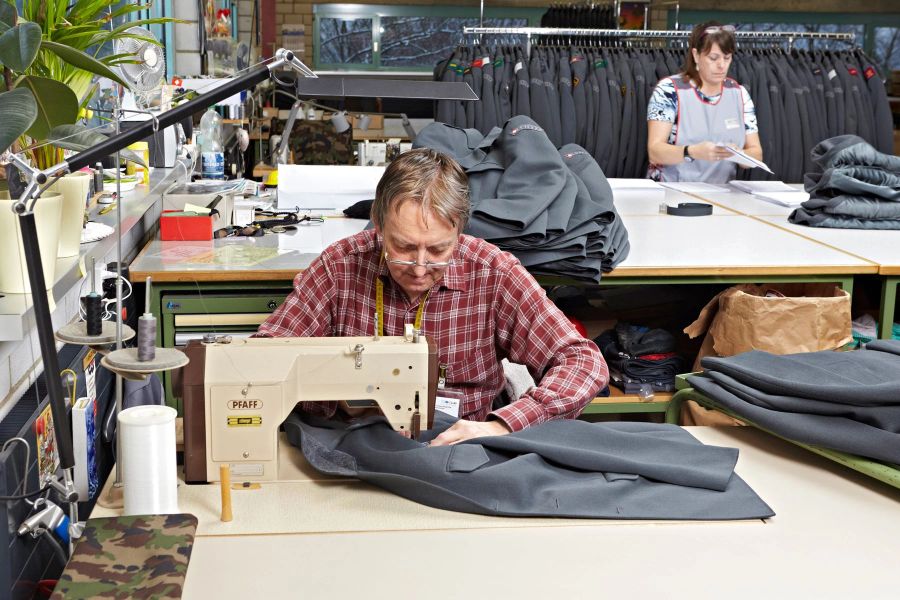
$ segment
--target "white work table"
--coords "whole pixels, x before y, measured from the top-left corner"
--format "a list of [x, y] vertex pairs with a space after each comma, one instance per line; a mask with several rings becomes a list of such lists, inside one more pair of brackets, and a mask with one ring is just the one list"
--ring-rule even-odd
[[[785, 207], [772, 202], [761, 199], [754, 195], [732, 188], [731, 192], [707, 192], [700, 194], [695, 194], [696, 198], [702, 199], [738, 213], [753, 216], [781, 216], [786, 220], [795, 207]], [[788, 184], [799, 190], [803, 189], [803, 184]]]
[[[180, 510], [197, 515], [200, 522], [185, 583], [184, 598], [304, 597], [309, 598], [586, 598], [611, 597], [651, 598], [871, 598], [892, 596], [900, 547], [900, 492], [752, 428], [698, 428], [688, 430], [704, 443], [740, 448], [737, 472], [777, 513], [773, 519], [735, 522], [655, 522], [500, 518], [456, 513], [424, 507], [362, 483], [316, 481], [264, 484], [259, 491], [235, 491], [234, 522], [218, 522], [218, 485], [180, 487]], [[107, 516], [111, 513], [97, 507], [93, 516]]]
[[740, 215], [691, 217], [681, 217], [656, 213], [652, 215], [621, 215], [628, 231], [631, 248], [629, 256], [604, 278], [623, 276], [664, 276], [763, 275], [846, 274], [877, 273], [877, 266], [866, 260], [793, 234], [756, 219]]

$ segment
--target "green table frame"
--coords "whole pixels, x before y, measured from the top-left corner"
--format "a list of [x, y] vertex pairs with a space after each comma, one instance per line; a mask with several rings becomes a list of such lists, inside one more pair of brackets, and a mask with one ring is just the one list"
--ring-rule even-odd
[[676, 386], [678, 390], [669, 403], [666, 415], [666, 422], [677, 423], [683, 402], [687, 400], [693, 400], [705, 408], [718, 411], [767, 433], [796, 445], [896, 488], [900, 488], [900, 466], [881, 462], [836, 450], [820, 447], [790, 439], [757, 425], [751, 421], [717, 405], [715, 401], [691, 387], [686, 374], [676, 377]]
[[879, 339], [891, 339], [893, 327], [896, 304], [897, 290], [900, 283], [900, 276], [882, 275], [882, 290], [879, 314]]
[[[157, 331], [157, 344], [162, 347], [175, 347], [175, 318], [177, 314], [204, 314], [272, 312], [284, 299], [292, 288], [292, 281], [287, 279], [269, 280], [199, 281], [154, 281], [151, 291], [151, 309], [160, 319]], [[537, 278], [541, 285], [609, 286], [678, 284], [796, 283], [835, 283], [852, 295], [854, 280], [853, 274], [795, 275], [748, 275], [633, 276], [627, 275], [605, 276], [599, 284], [591, 284], [567, 278], [543, 276]], [[626, 396], [622, 402], [590, 403], [583, 412], [588, 414], [665, 413], [670, 405], [668, 401], [642, 402]], [[166, 372], [162, 374], [166, 403], [181, 412], [181, 398], [174, 393], [172, 373]], [[194, 331], [209, 331], [210, 327], [195, 327]], [[896, 296], [896, 284], [892, 288]], [[192, 331], [186, 326], [183, 331]], [[172, 305], [176, 299], [178, 306]]]

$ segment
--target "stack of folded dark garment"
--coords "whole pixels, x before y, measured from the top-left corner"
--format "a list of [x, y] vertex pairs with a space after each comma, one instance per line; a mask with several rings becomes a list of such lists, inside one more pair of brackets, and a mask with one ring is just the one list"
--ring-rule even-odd
[[852, 135], [842, 135], [820, 142], [811, 153], [816, 170], [804, 175], [805, 190], [810, 193], [810, 198], [792, 213], [789, 218], [790, 222], [817, 227], [864, 229], [900, 229], [900, 157], [879, 152], [860, 137]]
[[471, 217], [465, 233], [482, 238], [515, 255], [531, 273], [570, 277], [591, 282], [599, 282], [602, 272], [610, 271], [627, 256], [629, 249], [628, 234], [613, 204], [612, 191], [603, 172], [589, 153], [578, 145], [569, 144], [557, 150], [542, 128], [527, 116], [517, 116], [508, 120], [502, 128], [495, 128], [486, 136], [475, 129], [463, 129], [440, 123], [429, 125], [416, 137], [415, 146], [431, 148], [449, 155], [459, 162], [468, 175], [470, 188]]
[[597, 337], [595, 341], [607, 362], [610, 373], [610, 383], [618, 387], [628, 394], [637, 394], [648, 385], [655, 392], [670, 392], [675, 390], [675, 376], [685, 370], [685, 360], [675, 353], [675, 338], [668, 332], [661, 329], [650, 329], [621, 322], [612, 330], [608, 330]]
[[704, 374], [689, 376], [689, 383], [720, 406], [760, 427], [792, 440], [900, 465], [900, 340], [881, 340], [868, 343], [865, 349], [848, 352], [827, 351], [786, 355], [776, 355], [760, 351], [752, 351], [726, 358], [708, 357], [703, 359]]

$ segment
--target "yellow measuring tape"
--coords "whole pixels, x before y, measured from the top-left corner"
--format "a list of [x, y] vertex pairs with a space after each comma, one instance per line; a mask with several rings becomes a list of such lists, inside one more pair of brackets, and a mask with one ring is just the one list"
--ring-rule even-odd
[[[375, 279], [376, 293], [376, 309], [378, 336], [384, 336], [384, 306], [383, 293], [384, 284], [380, 277], [376, 275]], [[414, 328], [421, 331], [424, 307], [431, 290], [429, 289], [422, 298], [419, 304], [416, 315], [414, 324]]]

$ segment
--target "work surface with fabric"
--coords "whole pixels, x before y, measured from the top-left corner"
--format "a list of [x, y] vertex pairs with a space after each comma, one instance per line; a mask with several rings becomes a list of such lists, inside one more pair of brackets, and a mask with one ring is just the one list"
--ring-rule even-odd
[[197, 525], [197, 518], [189, 514], [127, 516], [90, 519], [53, 593], [53, 599], [112, 598], [120, 599], [143, 598], [181, 598]]
[[723, 407], [759, 426], [792, 440], [850, 453], [900, 465], [900, 341], [885, 340], [868, 343], [866, 349], [850, 352], [827, 351], [784, 355], [753, 351], [726, 358], [704, 358], [701, 365], [708, 371], [702, 376], [691, 376], [688, 380], [691, 385]]
[[678, 426], [637, 423], [592, 423], [568, 420], [552, 421], [504, 436], [478, 438], [451, 446], [430, 446], [426, 443], [456, 420], [437, 412], [434, 429], [423, 433], [421, 442], [397, 435], [380, 416], [348, 423], [326, 421], [295, 411], [284, 424], [288, 439], [301, 448], [307, 461], [324, 474], [354, 477], [426, 505], [449, 510], [490, 515], [628, 519], [667, 519], [708, 520], [766, 518], [774, 513], [734, 471], [738, 450], [704, 445]]

